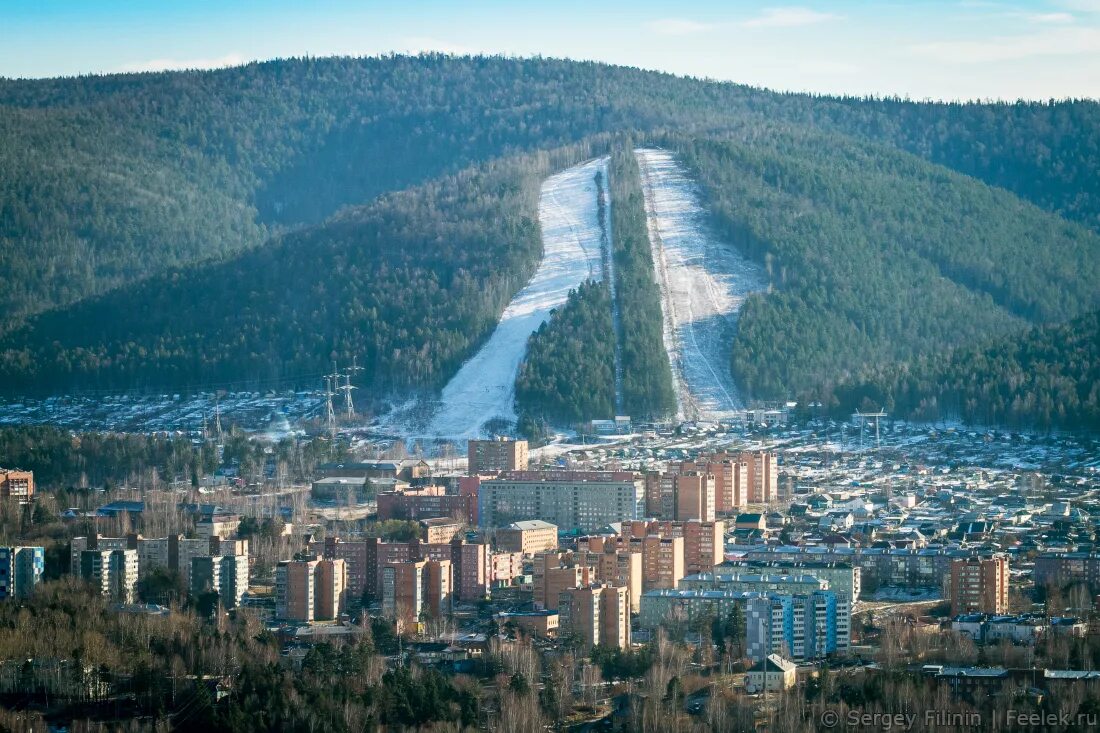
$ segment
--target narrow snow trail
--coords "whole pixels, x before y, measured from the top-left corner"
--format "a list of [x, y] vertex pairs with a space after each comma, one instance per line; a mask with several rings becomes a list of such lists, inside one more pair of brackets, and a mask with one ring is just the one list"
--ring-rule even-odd
[[517, 419], [514, 406], [516, 377], [525, 353], [528, 339], [549, 317], [551, 310], [564, 304], [570, 291], [588, 279], [600, 280], [602, 276], [601, 249], [601, 230], [598, 217], [598, 192], [594, 177], [598, 171], [607, 178], [607, 161], [606, 156], [568, 169], [548, 178], [540, 189], [539, 216], [544, 248], [543, 258], [533, 278], [511, 301], [490, 338], [475, 355], [464, 364], [443, 390], [439, 408], [424, 431], [417, 431], [420, 437], [439, 439], [466, 439], [484, 436], [484, 424], [496, 417], [513, 422]]
[[665, 320], [665, 345], [673, 368], [679, 419], [717, 419], [744, 407], [730, 372], [730, 349], [739, 311], [747, 295], [767, 289], [762, 269], [739, 254], [732, 246], [715, 239], [707, 227], [696, 189], [671, 152], [657, 149], [635, 149], [640, 168], [649, 235]]

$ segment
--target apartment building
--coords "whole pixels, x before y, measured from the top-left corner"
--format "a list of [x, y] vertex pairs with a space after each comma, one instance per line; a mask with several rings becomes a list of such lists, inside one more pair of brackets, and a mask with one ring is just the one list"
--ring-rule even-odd
[[498, 438], [493, 440], [469, 440], [468, 445], [468, 467], [467, 472], [472, 475], [485, 474], [493, 474], [503, 471], [526, 471], [528, 467], [528, 442], [524, 440], [515, 440], [507, 438]]
[[309, 623], [320, 620], [334, 620], [344, 611], [347, 572], [345, 563], [338, 559], [315, 559], [306, 561], [282, 561], [276, 568], [276, 617], [283, 620]]
[[696, 618], [726, 618], [738, 608], [745, 618], [745, 634], [747, 655], [755, 662], [772, 653], [801, 661], [819, 659], [833, 653], [847, 653], [851, 643], [851, 605], [847, 598], [828, 590], [820, 590], [805, 594], [762, 593], [715, 590], [660, 589], [643, 593], [640, 623], [643, 628], [655, 628], [669, 619], [689, 623]]
[[518, 521], [538, 519], [565, 529], [592, 532], [614, 522], [641, 518], [645, 507], [644, 482], [632, 472], [524, 471], [503, 472], [498, 478], [482, 480], [478, 500], [480, 525], [486, 527], [502, 527]]
[[136, 598], [136, 587], [138, 579], [138, 558], [136, 549], [110, 549], [99, 548], [81, 550], [80, 555], [78, 576], [92, 583], [102, 595], [113, 601], [123, 603], [133, 603]]
[[950, 582], [950, 600], [953, 615], [977, 613], [996, 614], [1005, 614], [1008, 609], [1008, 586], [1009, 572], [1007, 558], [1001, 554], [990, 557], [979, 557], [956, 559], [951, 563]]
[[536, 554], [533, 560], [533, 605], [535, 610], [556, 610], [560, 594], [565, 589], [591, 584], [595, 578], [594, 569], [587, 565], [577, 564], [573, 554], [553, 551]]
[[593, 568], [595, 580], [613, 586], [621, 586], [627, 588], [631, 612], [638, 613], [643, 584], [643, 553], [641, 549], [622, 542], [617, 537], [593, 536], [578, 539], [576, 555], [578, 563]]
[[711, 522], [715, 521], [715, 478], [713, 474], [693, 471], [677, 474], [676, 479], [676, 513], [674, 519], [680, 521], [693, 520]]
[[778, 500], [778, 479], [777, 458], [776, 454], [768, 451], [752, 451], [739, 454], [739, 460], [745, 463], [747, 467], [747, 481], [748, 485], [747, 502], [751, 504], [767, 504]]
[[558, 545], [558, 527], [551, 523], [540, 520], [525, 520], [511, 523], [506, 527], [499, 529], [496, 534], [497, 545], [502, 550], [510, 552], [519, 552], [526, 556], [532, 556], [539, 552], [556, 549]]
[[798, 594], [830, 589], [827, 581], [812, 576], [802, 575], [761, 574], [745, 573], [701, 573], [687, 576], [680, 582], [679, 588], [687, 590], [717, 590], [741, 592]]
[[675, 589], [685, 574], [684, 553], [684, 537], [667, 537], [656, 535], [649, 535], [636, 541], [642, 550], [643, 574], [643, 590], [658, 589]]
[[1100, 553], [1076, 552], [1047, 552], [1039, 554], [1035, 559], [1033, 574], [1035, 585], [1041, 588], [1052, 586], [1058, 588], [1079, 584], [1087, 585], [1091, 594], [1100, 594]]
[[630, 643], [630, 627], [629, 602], [626, 588], [599, 584], [592, 584], [584, 586], [564, 589], [560, 591], [558, 600], [559, 634], [577, 634], [587, 648], [598, 645], [616, 648], [628, 648]]
[[746, 625], [746, 651], [750, 659], [757, 662], [770, 654], [778, 654], [799, 661], [817, 660], [833, 653], [846, 653], [850, 646], [850, 603], [831, 591], [818, 591], [810, 594], [787, 595], [771, 594], [747, 599], [745, 611]]
[[457, 521], [446, 517], [438, 517], [440, 518], [423, 519], [419, 521], [420, 533], [420, 539], [429, 544], [441, 544], [448, 543], [455, 539], [463, 528], [464, 522]]
[[309, 544], [310, 551], [329, 559], [344, 559], [348, 566], [348, 580], [347, 595], [355, 600], [380, 601], [382, 597], [382, 568], [388, 564], [426, 559], [449, 560], [452, 566], [454, 594], [459, 601], [475, 602], [488, 596], [491, 583], [491, 550], [488, 544], [470, 543], [460, 536], [447, 543], [428, 543], [417, 539], [406, 542], [388, 542], [377, 538], [349, 541], [331, 538]]
[[190, 581], [188, 587], [192, 596], [212, 591], [218, 593], [221, 605], [228, 609], [238, 607], [248, 589], [249, 581], [249, 556], [243, 555], [195, 556], [191, 560]]
[[662, 537], [683, 537], [683, 562], [685, 573], [690, 574], [710, 571], [724, 560], [724, 548], [726, 525], [724, 521], [642, 521], [622, 522], [622, 535], [627, 538], [640, 539], [650, 535]]
[[848, 563], [832, 562], [828, 563], [736, 560], [724, 563], [715, 569], [715, 574], [728, 573], [746, 573], [812, 576], [828, 583], [828, 589], [845, 594], [852, 603], [860, 599], [861, 587], [861, 568]]
[[33, 498], [34, 490], [34, 483], [33, 472], [0, 468], [0, 500], [27, 501]]
[[[749, 500], [749, 484], [748, 463], [739, 456], [723, 452], [700, 456], [696, 460], [683, 462], [673, 469], [678, 473], [701, 472], [714, 476], [716, 514], [723, 515], [735, 513], [745, 508]], [[672, 516], [668, 514], [664, 514], [665, 519]]]
[[404, 623], [418, 623], [423, 615], [438, 617], [450, 614], [452, 600], [451, 581], [454, 574], [449, 560], [421, 560], [388, 564], [382, 570], [382, 611], [385, 616], [397, 619]]
[[382, 492], [377, 495], [377, 509], [379, 520], [421, 520], [437, 518], [450, 518], [459, 520], [473, 527], [477, 522], [477, 496], [448, 494], [443, 486], [428, 486], [416, 489], [406, 489]]
[[41, 580], [44, 570], [44, 548], [37, 546], [8, 546], [0, 548], [0, 600], [12, 598], [27, 598], [32, 594]]
[[195, 529], [197, 537], [208, 540], [213, 537], [227, 539], [237, 534], [241, 519], [239, 515], [227, 514], [214, 514], [205, 516], [198, 521]]

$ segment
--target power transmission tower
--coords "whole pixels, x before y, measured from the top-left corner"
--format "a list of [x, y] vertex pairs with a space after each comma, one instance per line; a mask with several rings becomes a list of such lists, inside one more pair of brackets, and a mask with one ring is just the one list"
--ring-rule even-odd
[[353, 361], [351, 365], [344, 374], [345, 384], [339, 388], [344, 392], [344, 397], [347, 420], [353, 419], [355, 415], [351, 391], [358, 388], [351, 385], [351, 381], [356, 371], [360, 371], [364, 368], [356, 366], [356, 357], [353, 356]]
[[336, 421], [333, 404], [332, 378], [326, 375], [325, 380], [326, 416], [326, 425], [331, 439], [335, 441], [336, 433]]
[[876, 448], [880, 447], [880, 432], [879, 427], [880, 419], [886, 416], [885, 412], [880, 410], [875, 412], [861, 412], [858, 409], [854, 415], [860, 421], [860, 451], [862, 454], [863, 448], [863, 435], [866, 422], [869, 418], [874, 420], [875, 436], [875, 444]]

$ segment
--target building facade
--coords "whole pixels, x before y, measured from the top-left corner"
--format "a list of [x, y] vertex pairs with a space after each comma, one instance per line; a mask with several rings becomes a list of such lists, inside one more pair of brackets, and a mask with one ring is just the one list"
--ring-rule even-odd
[[485, 474], [493, 474], [503, 471], [526, 471], [528, 467], [528, 444], [526, 440], [516, 440], [505, 438], [500, 438], [493, 440], [469, 440], [468, 445], [468, 473], [472, 475]]
[[0, 468], [0, 499], [18, 501], [28, 501], [33, 498], [34, 490], [34, 483], [33, 472]]
[[978, 557], [954, 560], [951, 565], [950, 584], [950, 598], [953, 615], [977, 613], [994, 614], [1006, 614], [1008, 607], [1008, 583], [1009, 575], [1008, 562], [1005, 556], [996, 555], [991, 557]]
[[531, 556], [539, 552], [556, 549], [558, 545], [558, 527], [553, 524], [540, 520], [523, 520], [511, 524], [497, 531], [496, 536], [498, 547], [502, 550], [510, 552], [519, 552], [526, 556]]
[[9, 546], [0, 548], [0, 600], [12, 598], [27, 598], [32, 594], [41, 580], [44, 570], [44, 548], [36, 546]]
[[538, 519], [568, 530], [594, 531], [610, 523], [641, 518], [645, 507], [643, 481], [631, 472], [523, 471], [502, 473], [498, 478], [482, 480], [478, 500], [479, 525], [486, 527], [501, 527], [517, 521]]

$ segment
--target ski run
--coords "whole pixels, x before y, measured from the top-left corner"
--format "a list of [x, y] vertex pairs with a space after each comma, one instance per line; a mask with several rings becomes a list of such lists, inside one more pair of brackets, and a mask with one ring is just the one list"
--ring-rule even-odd
[[732, 338], [739, 310], [747, 295], [766, 289], [766, 281], [759, 267], [736, 252], [730, 245], [717, 241], [707, 228], [698, 193], [672, 153], [658, 149], [636, 149], [635, 154], [639, 164], [652, 254], [662, 301], [665, 346], [668, 351], [677, 397], [677, 418], [681, 420], [715, 420], [744, 407], [732, 379], [730, 364]]
[[601, 230], [598, 209], [598, 192], [595, 176], [599, 171], [606, 182], [608, 158], [604, 157], [565, 170], [548, 178], [540, 188], [539, 217], [544, 248], [542, 260], [534, 276], [505, 309], [492, 335], [472, 358], [465, 362], [443, 390], [438, 410], [420, 437], [439, 440], [462, 440], [486, 436], [486, 422], [499, 419], [513, 423], [517, 420], [514, 404], [516, 378], [530, 337], [549, 317], [550, 311], [563, 305], [570, 291], [589, 279], [602, 280]]

